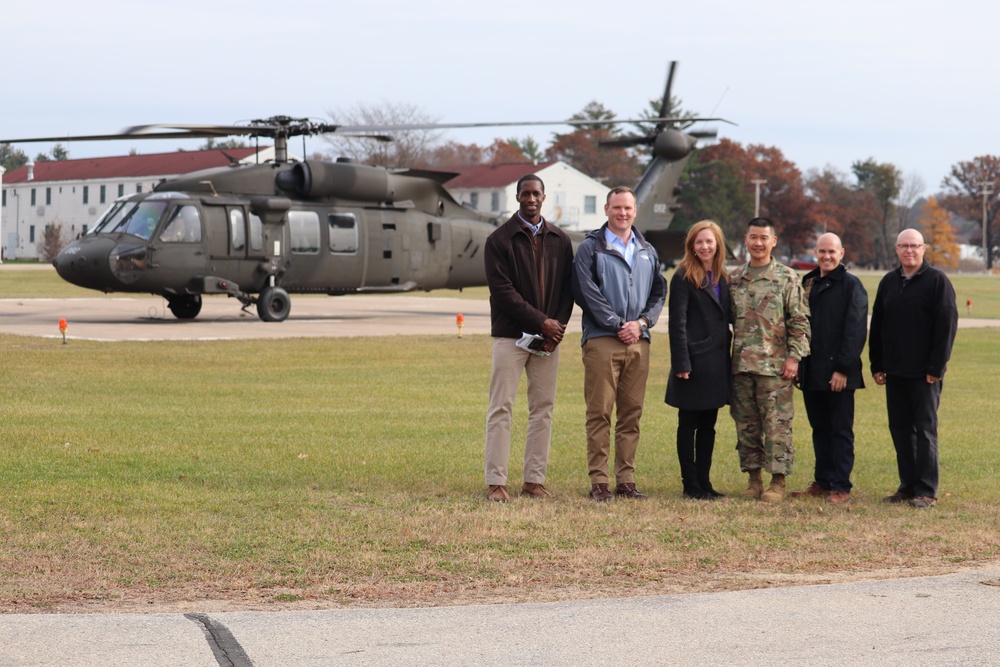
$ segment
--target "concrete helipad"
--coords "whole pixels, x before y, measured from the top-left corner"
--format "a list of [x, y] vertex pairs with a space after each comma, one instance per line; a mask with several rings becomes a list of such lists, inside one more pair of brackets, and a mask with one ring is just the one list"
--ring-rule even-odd
[[225, 297], [206, 297], [200, 316], [193, 320], [178, 320], [169, 312], [165, 299], [153, 296], [61, 299], [0, 299], [0, 332], [34, 336], [61, 337], [57, 324], [61, 318], [67, 319], [69, 339], [117, 341], [124, 340], [204, 340], [305, 337], [374, 336], [402, 334], [436, 334], [459, 335], [455, 317], [461, 313], [464, 319], [463, 334], [488, 334], [490, 329], [488, 300], [394, 295], [324, 297], [292, 295], [291, 315], [284, 322], [261, 322], [252, 308], [244, 312], [237, 300]]

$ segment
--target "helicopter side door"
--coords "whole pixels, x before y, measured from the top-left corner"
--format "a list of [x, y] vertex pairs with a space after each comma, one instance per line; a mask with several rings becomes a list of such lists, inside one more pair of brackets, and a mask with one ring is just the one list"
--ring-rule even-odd
[[247, 214], [243, 201], [215, 202], [209, 203], [203, 200], [203, 212], [208, 254], [206, 264], [206, 273], [228, 279], [238, 284], [249, 286], [254, 281], [256, 269], [265, 257], [263, 226], [257, 215]]

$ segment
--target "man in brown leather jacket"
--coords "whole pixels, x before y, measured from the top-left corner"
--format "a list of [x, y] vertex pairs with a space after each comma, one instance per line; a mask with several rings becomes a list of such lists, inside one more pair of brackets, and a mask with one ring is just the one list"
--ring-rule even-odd
[[[488, 237], [484, 254], [487, 281], [490, 292], [492, 348], [492, 369], [485, 441], [485, 473], [488, 499], [498, 502], [508, 502], [507, 482], [512, 408], [521, 374], [526, 373], [529, 414], [524, 455], [522, 494], [542, 498], [550, 496], [545, 486], [551, 431], [551, 418], [555, 397], [560, 345], [572, 310], [571, 275], [573, 255], [572, 243], [564, 231], [542, 219], [541, 208], [545, 198], [544, 185], [538, 176], [530, 174], [517, 181], [518, 212]], [[541, 337], [537, 350], [529, 350], [516, 344], [526, 333]]]

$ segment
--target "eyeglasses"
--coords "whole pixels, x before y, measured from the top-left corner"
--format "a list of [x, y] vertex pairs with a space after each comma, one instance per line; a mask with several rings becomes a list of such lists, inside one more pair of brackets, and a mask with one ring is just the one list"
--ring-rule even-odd
[[896, 244], [896, 248], [900, 250], [911, 250], [916, 251], [925, 246], [925, 244]]

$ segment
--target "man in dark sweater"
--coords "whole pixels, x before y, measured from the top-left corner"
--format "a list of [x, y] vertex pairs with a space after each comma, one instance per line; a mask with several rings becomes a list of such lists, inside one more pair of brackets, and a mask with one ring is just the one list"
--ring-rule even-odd
[[810, 309], [809, 319], [811, 331], [810, 355], [801, 360], [798, 378], [812, 432], [815, 457], [814, 480], [805, 491], [793, 492], [792, 496], [824, 496], [832, 505], [849, 503], [854, 459], [854, 391], [864, 387], [861, 358], [867, 333], [868, 295], [860, 280], [848, 272], [842, 262], [845, 251], [837, 234], [825, 233], [818, 238], [815, 251], [819, 266], [802, 278]]
[[945, 373], [957, 330], [957, 308], [955, 292], [947, 276], [924, 261], [925, 245], [922, 235], [914, 229], [906, 229], [897, 236], [896, 250], [901, 266], [887, 274], [879, 284], [873, 307], [870, 334], [870, 365], [876, 384], [885, 386], [889, 427], [896, 453], [900, 484], [895, 493], [883, 499], [887, 503], [907, 503], [918, 508], [932, 508], [937, 501], [938, 463], [937, 414]]
[[[508, 502], [507, 481], [513, 404], [522, 371], [527, 377], [528, 421], [524, 457], [522, 495], [544, 498], [550, 495], [545, 486], [551, 431], [551, 418], [555, 397], [560, 345], [573, 307], [571, 280], [573, 253], [571, 240], [562, 230], [544, 220], [540, 212], [545, 196], [543, 183], [537, 175], [529, 174], [517, 182], [518, 212], [489, 236], [485, 245], [484, 258], [491, 305], [492, 362], [485, 444], [485, 472], [488, 499], [498, 502]], [[541, 337], [537, 349], [527, 349], [516, 344], [525, 333]]]

